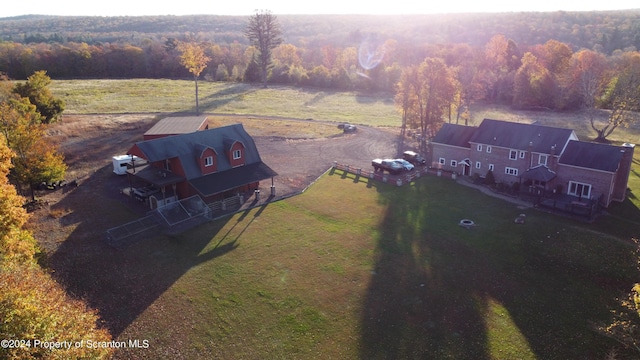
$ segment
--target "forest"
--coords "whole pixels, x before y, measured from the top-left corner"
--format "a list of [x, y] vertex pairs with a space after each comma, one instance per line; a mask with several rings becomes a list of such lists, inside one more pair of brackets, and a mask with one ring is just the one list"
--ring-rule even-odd
[[[274, 51], [268, 78], [269, 83], [343, 90], [395, 92], [404, 68], [418, 65], [428, 58], [442, 59], [460, 85], [469, 88], [469, 101], [483, 100], [511, 104], [520, 108], [541, 108], [557, 110], [574, 110], [584, 105], [577, 92], [576, 67], [584, 65], [580, 58], [596, 56], [596, 61], [605, 61], [600, 83], [609, 83], [612, 77], [604, 76], [625, 67], [640, 46], [640, 9], [632, 11], [415, 15], [400, 16], [346, 15], [278, 15], [283, 42]], [[191, 78], [189, 72], [180, 62], [179, 44], [185, 42], [199, 43], [209, 60], [201, 76], [204, 80], [257, 82], [259, 77], [252, 65], [257, 53], [244, 34], [249, 17], [204, 15], [179, 16], [109, 17], [74, 17], [31, 15], [0, 19], [0, 71], [11, 79], [21, 80], [42, 69], [53, 79], [124, 78], [158, 78], [181, 79]]]

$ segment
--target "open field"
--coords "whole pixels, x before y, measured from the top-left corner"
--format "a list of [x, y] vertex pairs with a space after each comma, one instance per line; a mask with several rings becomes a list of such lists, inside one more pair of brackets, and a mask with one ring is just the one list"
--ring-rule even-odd
[[[377, 126], [400, 127], [401, 119], [394, 106], [393, 94], [366, 94], [354, 92], [341, 92], [273, 86], [267, 89], [247, 84], [200, 81], [199, 85], [200, 101], [200, 112], [207, 113], [255, 115], [356, 123]], [[51, 87], [52, 92], [66, 101], [68, 114], [121, 113], [176, 113], [195, 112], [194, 81], [136, 79], [132, 80], [54, 80]], [[543, 125], [568, 127], [574, 129], [581, 139], [593, 138], [595, 134], [581, 113], [558, 113], [543, 111], [515, 111], [505, 106], [474, 104], [471, 110], [470, 125], [477, 125], [485, 118], [532, 123], [538, 121]], [[640, 122], [630, 128], [621, 128], [612, 133], [611, 140], [615, 141], [640, 143]], [[602, 113], [601, 119], [606, 119], [606, 113]]]
[[[86, 299], [100, 314], [116, 340], [149, 339], [148, 349], [121, 349], [115, 354], [118, 359], [198, 358], [243, 359], [353, 359], [423, 358], [438, 359], [601, 359], [617, 344], [593, 331], [593, 324], [610, 322], [609, 311], [639, 278], [631, 238], [639, 235], [640, 213], [640, 150], [635, 156], [630, 199], [609, 209], [612, 214], [591, 225], [513, 205], [442, 178], [424, 177], [407, 186], [400, 188], [331, 171], [301, 195], [270, 203], [213, 221], [178, 236], [148, 236], [122, 249], [109, 248], [103, 241], [104, 230], [139, 217], [132, 205], [111, 189], [108, 155], [126, 150], [157, 118], [157, 112], [182, 113], [179, 100], [171, 108], [126, 115], [88, 115], [91, 125], [70, 122], [50, 134], [67, 149], [87, 148], [83, 153], [71, 152], [71, 170], [86, 177], [79, 188], [57, 195], [48, 208], [36, 213], [32, 226], [37, 238], [52, 244], [46, 262], [71, 294]], [[287, 97], [262, 97], [260, 88], [250, 88], [243, 100], [234, 99], [205, 112], [229, 114], [212, 119], [216, 125], [239, 120], [230, 114], [242, 113], [322, 119], [392, 127], [397, 116], [368, 110], [382, 105], [391, 114], [394, 107], [382, 99], [360, 104], [353, 94], [325, 94], [317, 99], [319, 106], [303, 112], [296, 97], [310, 95], [303, 90], [283, 89], [280, 95], [290, 97], [293, 104], [260, 108], [266, 102], [286, 102]], [[250, 133], [299, 146], [336, 138], [335, 126], [312, 122], [293, 125], [284, 119], [243, 119]], [[118, 100], [113, 113], [134, 112], [124, 100]], [[456, 225], [463, 218], [473, 219], [478, 226], [468, 230]], [[499, 118], [505, 108], [483, 108], [488, 117]], [[354, 107], [353, 118], [345, 121], [341, 105]], [[526, 213], [526, 223], [518, 226], [512, 221], [519, 213]], [[68, 102], [69, 114], [83, 112]], [[86, 108], [101, 108], [102, 100]], [[130, 94], [132, 104], [142, 100]]]

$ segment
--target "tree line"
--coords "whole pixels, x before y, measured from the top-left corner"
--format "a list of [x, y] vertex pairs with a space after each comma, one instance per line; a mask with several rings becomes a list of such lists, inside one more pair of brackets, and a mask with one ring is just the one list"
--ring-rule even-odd
[[[31, 232], [24, 227], [30, 217], [24, 207], [25, 199], [16, 191], [24, 184], [32, 184], [42, 181], [58, 180], [64, 178], [66, 167], [61, 156], [45, 135], [45, 128], [63, 109], [63, 103], [52, 97], [47, 88], [51, 79], [43, 72], [36, 72], [25, 83], [14, 84], [6, 79], [0, 82], [0, 320], [0, 338], [3, 342], [0, 352], [0, 358], [13, 359], [91, 359], [108, 358], [112, 353], [112, 349], [91, 349], [85, 346], [74, 346], [84, 340], [111, 341], [109, 331], [97, 327], [99, 318], [97, 312], [88, 308], [86, 303], [68, 296], [65, 291], [38, 262], [43, 256]], [[75, 345], [68, 348], [60, 349], [37, 346], [36, 341], [46, 342], [69, 341]], [[51, 110], [57, 106], [58, 112]]]

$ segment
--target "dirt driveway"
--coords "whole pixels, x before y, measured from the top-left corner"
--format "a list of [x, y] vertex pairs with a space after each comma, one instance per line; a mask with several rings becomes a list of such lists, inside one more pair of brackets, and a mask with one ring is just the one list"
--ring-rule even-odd
[[302, 190], [325, 171], [330, 168], [334, 161], [368, 170], [371, 170], [371, 160], [380, 157], [396, 157], [398, 153], [398, 139], [399, 135], [397, 131], [363, 126], [358, 126], [358, 130], [354, 133], [345, 134], [330, 138], [301, 140], [292, 140], [269, 137], [256, 137], [255, 140], [263, 160], [279, 174], [275, 179], [276, 192], [279, 196]]

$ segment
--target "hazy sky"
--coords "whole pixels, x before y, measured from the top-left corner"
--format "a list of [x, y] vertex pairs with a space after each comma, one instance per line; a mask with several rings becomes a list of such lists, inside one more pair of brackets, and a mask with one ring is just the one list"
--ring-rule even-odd
[[564, 1], [554, 0], [513, 1], [500, 0], [496, 1], [460, 0], [391, 0], [384, 1], [376, 0], [363, 1], [335, 0], [274, 0], [270, 1], [242, 0], [205, 0], [161, 1], [149, 2], [134, 0], [89, 1], [65, 0], [54, 1], [48, 0], [6, 0], [0, 9], [0, 17], [6, 17], [30, 14], [59, 15], [120, 16], [209, 14], [224, 15], [251, 15], [255, 9], [268, 9], [277, 15], [282, 14], [421, 14], [467, 12], [510, 12], [533, 11], [587, 11], [639, 9], [640, 5], [637, 0]]

